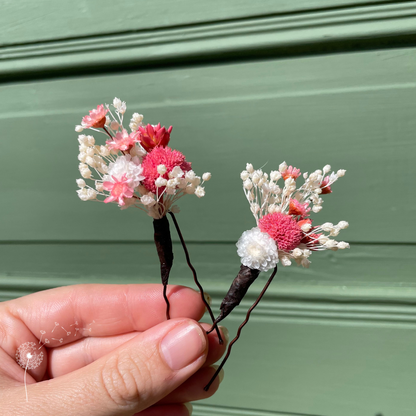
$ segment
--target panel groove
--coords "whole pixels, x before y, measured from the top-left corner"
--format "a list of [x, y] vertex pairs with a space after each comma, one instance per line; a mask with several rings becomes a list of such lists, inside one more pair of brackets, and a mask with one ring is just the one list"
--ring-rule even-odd
[[206, 405], [201, 403], [193, 404], [194, 408], [193, 414], [196, 416], [209, 416], [213, 415], [224, 416], [230, 416], [234, 415], [243, 416], [324, 416], [320, 415], [307, 413], [279, 412], [281, 411], [267, 411], [256, 409], [232, 407], [210, 405]]
[[[295, 54], [298, 47], [300, 53], [306, 52], [302, 48], [307, 47], [309, 53], [316, 47], [315, 53], [327, 52], [328, 45], [340, 44], [339, 50], [362, 50], [368, 40], [375, 40], [374, 47], [380, 39], [379, 47], [393, 46], [395, 37], [401, 44], [414, 45], [416, 41], [416, 2], [406, 2], [368, 7], [346, 8], [315, 13], [301, 13], [297, 15], [248, 18], [234, 21], [209, 24], [199, 24], [188, 27], [153, 29], [135, 33], [124, 33], [67, 40], [43, 42], [31, 45], [4, 47], [0, 49], [0, 79], [9, 81], [27, 77], [63, 75], [63, 71], [80, 74], [89, 71], [99, 72], [133, 68], [144, 66], [162, 66], [176, 62], [200, 63], [205, 60], [226, 61], [230, 59], [252, 58], [257, 59], [262, 56], [280, 56], [284, 54]], [[353, 41], [353, 46], [347, 43]]]

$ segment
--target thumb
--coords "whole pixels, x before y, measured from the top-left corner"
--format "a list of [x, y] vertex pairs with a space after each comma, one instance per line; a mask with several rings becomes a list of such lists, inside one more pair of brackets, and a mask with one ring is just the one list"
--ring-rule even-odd
[[[64, 414], [68, 416], [85, 416], [93, 414], [99, 416], [126, 416], [141, 411], [154, 404], [179, 386], [203, 365], [207, 356], [208, 344], [205, 332], [197, 322], [189, 319], [173, 319], [162, 323], [138, 335], [109, 354], [81, 369], [61, 377], [28, 386], [29, 406], [32, 415], [49, 415]], [[45, 397], [51, 405], [51, 409], [45, 409]]]

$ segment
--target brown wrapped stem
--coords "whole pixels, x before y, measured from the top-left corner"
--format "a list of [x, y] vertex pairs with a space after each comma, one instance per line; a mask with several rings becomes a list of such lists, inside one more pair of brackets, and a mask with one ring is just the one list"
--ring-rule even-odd
[[173, 252], [171, 236], [170, 232], [169, 223], [167, 217], [163, 216], [162, 218], [153, 220], [154, 234], [154, 239], [156, 247], [160, 262], [161, 272], [161, 276], [163, 287], [163, 294], [167, 307], [166, 311], [166, 315], [167, 319], [170, 319], [169, 311], [170, 307], [169, 301], [167, 297], [167, 287], [170, 271], [172, 267], [173, 263]]
[[209, 333], [214, 329], [217, 324], [230, 314], [233, 309], [240, 304], [241, 301], [244, 297], [248, 290], [250, 286], [256, 279], [259, 276], [260, 270], [252, 269], [246, 266], [241, 265], [240, 270], [237, 276], [232, 283], [229, 290], [227, 294], [224, 298], [221, 304], [220, 309], [221, 310], [220, 315], [216, 318], [212, 327], [208, 332]]
[[228, 359], [231, 353], [231, 350], [233, 346], [239, 338], [242, 330], [244, 326], [248, 323], [251, 313], [258, 304], [267, 290], [277, 272], [277, 264], [263, 289], [257, 299], [249, 309], [246, 315], [245, 319], [239, 327], [237, 333], [236, 337], [230, 342], [226, 355], [215, 373], [209, 382], [204, 388], [205, 391], [209, 391], [208, 390], [215, 379], [218, 375]]

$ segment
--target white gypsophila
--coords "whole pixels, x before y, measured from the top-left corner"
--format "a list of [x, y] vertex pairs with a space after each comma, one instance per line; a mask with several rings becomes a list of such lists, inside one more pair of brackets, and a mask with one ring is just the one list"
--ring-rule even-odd
[[121, 101], [119, 98], [114, 98], [113, 103], [113, 105], [117, 112], [121, 113], [119, 114], [124, 114], [126, 110], [126, 102]]
[[195, 195], [200, 198], [204, 196], [205, 194], [205, 192], [204, 187], [198, 186], [197, 186], [195, 190]]
[[96, 199], [97, 195], [97, 192], [94, 190], [93, 189], [84, 187], [76, 191], [79, 197], [82, 201], [92, 200]]
[[144, 116], [138, 113], [134, 113], [130, 122], [129, 126], [132, 132], [134, 132], [138, 130], [138, 128], [142, 126], [144, 124], [142, 123]]
[[108, 179], [105, 175], [104, 180], [112, 181], [113, 176], [120, 180], [124, 174], [129, 181], [131, 188], [136, 188], [145, 177], [142, 175], [143, 169], [141, 165], [138, 157], [131, 157], [131, 155], [127, 155], [123, 156], [119, 156], [115, 161], [110, 163], [108, 169]]
[[241, 236], [236, 245], [237, 247], [237, 252], [241, 259], [241, 263], [245, 266], [262, 271], [267, 271], [275, 267], [279, 260], [277, 247], [275, 241], [266, 233], [261, 232], [258, 227], [255, 227], [250, 230], [245, 231]]

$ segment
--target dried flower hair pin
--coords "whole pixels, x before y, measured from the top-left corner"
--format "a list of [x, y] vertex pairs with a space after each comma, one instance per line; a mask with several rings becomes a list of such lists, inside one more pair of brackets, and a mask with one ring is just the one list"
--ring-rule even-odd
[[[167, 129], [159, 125], [143, 124], [143, 115], [134, 113], [129, 125], [130, 133], [123, 127], [123, 120], [126, 109], [126, 103], [115, 97], [112, 105], [99, 105], [82, 119], [81, 125], [76, 126], [75, 130], [79, 133], [86, 129], [105, 134], [107, 139], [104, 145], [97, 145], [93, 136], [81, 134], [78, 138], [79, 144], [79, 168], [82, 178], [77, 180], [79, 198], [84, 201], [91, 200], [107, 203], [114, 202], [122, 209], [133, 207], [143, 211], [153, 218], [154, 238], [161, 267], [161, 276], [163, 287], [163, 295], [167, 306], [166, 315], [168, 320], [170, 306], [167, 294], [167, 287], [170, 271], [173, 264], [173, 249], [167, 214], [170, 214], [182, 244], [188, 264], [192, 271], [196, 283], [201, 292], [201, 297], [214, 322], [214, 316], [208, 303], [205, 298], [195, 270], [190, 262], [188, 251], [174, 214], [180, 211], [175, 203], [184, 195], [193, 194], [200, 198], [205, 195], [203, 184], [211, 178], [211, 173], [204, 173], [201, 177], [197, 176], [182, 153], [168, 147], [172, 126]], [[215, 326], [221, 344], [222, 339], [217, 326]], [[87, 184], [85, 179], [92, 181], [92, 185]]]
[[[237, 252], [241, 259], [241, 267], [220, 307], [220, 313], [209, 332], [233, 310], [241, 302], [249, 287], [262, 271], [274, 270], [259, 296], [247, 313], [246, 318], [238, 329], [236, 337], [230, 342], [226, 355], [217, 371], [205, 388], [207, 390], [221, 370], [230, 355], [233, 344], [237, 341], [253, 310], [260, 301], [277, 272], [277, 265], [279, 260], [283, 266], [290, 266], [293, 260], [299, 265], [308, 268], [310, 263], [309, 258], [313, 251], [348, 249], [350, 244], [342, 241], [338, 242], [331, 238], [337, 236], [341, 230], [348, 227], [347, 221], [341, 221], [336, 225], [329, 223], [314, 226], [309, 216], [311, 211], [317, 214], [322, 208], [323, 200], [320, 195], [332, 193], [331, 185], [339, 178], [345, 175], [345, 170], [339, 170], [326, 175], [332, 170], [329, 165], [308, 175], [308, 173], [303, 174], [304, 182], [299, 188], [295, 182], [301, 174], [300, 170], [283, 163], [279, 167], [279, 171], [272, 171], [269, 176], [260, 169], [255, 171], [251, 164], [247, 164], [246, 169], [241, 174], [244, 192], [250, 205], [250, 209], [256, 220], [257, 226], [243, 233], [237, 243]], [[278, 184], [280, 179], [285, 181], [282, 189]]]

